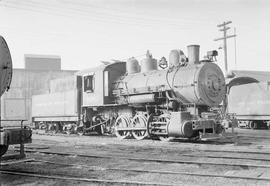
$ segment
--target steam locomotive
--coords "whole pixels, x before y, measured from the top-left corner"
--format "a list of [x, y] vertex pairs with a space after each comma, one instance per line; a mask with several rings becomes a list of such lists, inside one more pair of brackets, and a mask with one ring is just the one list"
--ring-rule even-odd
[[[63, 105], [58, 108], [66, 109], [65, 104], [72, 99], [76, 108], [73, 115], [73, 119], [70, 119], [72, 114], [69, 113], [69, 119], [64, 117], [65, 113], [61, 111], [62, 118], [54, 116], [46, 116], [41, 113], [35, 113], [39, 109], [37, 105], [42, 106], [37, 100], [43, 100], [48, 103], [44, 98], [40, 99], [33, 98], [33, 122], [44, 124], [50, 122], [54, 125], [65, 122], [70, 126], [64, 125], [64, 130], [76, 128], [76, 131], [82, 134], [94, 130], [101, 134], [113, 131], [117, 137], [124, 139], [132, 136], [139, 140], [149, 137], [164, 139], [170, 139], [171, 137], [192, 138], [216, 137], [224, 131], [221, 121], [220, 113], [213, 111], [213, 108], [217, 108], [223, 100], [225, 96], [225, 79], [221, 70], [213, 61], [218, 52], [212, 51], [207, 53], [207, 57], [203, 60], [199, 60], [200, 45], [191, 45], [186, 48], [188, 48], [188, 54], [187, 58], [181, 50], [171, 50], [169, 57], [169, 62], [163, 57], [159, 62], [148, 52], [140, 64], [135, 58], [128, 59], [127, 62], [117, 62], [81, 71], [76, 74], [76, 91], [72, 94], [72, 98], [61, 102]], [[55, 108], [55, 100], [53, 104]], [[47, 99], [56, 100], [51, 98]]]

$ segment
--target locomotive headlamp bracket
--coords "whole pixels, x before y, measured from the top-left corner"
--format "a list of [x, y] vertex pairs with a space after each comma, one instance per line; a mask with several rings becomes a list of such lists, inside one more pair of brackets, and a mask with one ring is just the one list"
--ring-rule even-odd
[[210, 51], [208, 51], [207, 54], [206, 58], [210, 60], [211, 61], [217, 61], [216, 56], [218, 56], [218, 51], [214, 50]]

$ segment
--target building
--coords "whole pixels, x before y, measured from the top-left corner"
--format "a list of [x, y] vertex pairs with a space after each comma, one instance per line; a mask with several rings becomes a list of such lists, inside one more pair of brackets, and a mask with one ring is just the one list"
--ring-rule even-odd
[[43, 55], [29, 54], [25, 54], [24, 57], [25, 65], [25, 69], [30, 70], [61, 70], [61, 57], [57, 55]]
[[1, 97], [1, 114], [2, 120], [27, 120], [26, 123], [31, 123], [31, 113], [32, 95], [47, 93], [50, 91], [50, 80], [72, 76], [77, 70], [61, 70], [61, 59], [59, 56], [37, 55], [25, 55], [25, 69], [13, 69], [13, 73], [12, 78], [10, 89]]

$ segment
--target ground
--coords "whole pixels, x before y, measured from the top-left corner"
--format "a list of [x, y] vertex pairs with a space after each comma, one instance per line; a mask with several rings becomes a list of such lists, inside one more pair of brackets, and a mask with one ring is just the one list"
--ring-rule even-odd
[[[237, 135], [235, 138], [230, 138], [201, 142], [197, 142], [182, 140], [175, 140], [171, 142], [166, 142], [155, 140], [143, 140], [139, 141], [132, 139], [120, 140], [112, 136], [107, 136], [47, 135], [33, 134], [33, 144], [26, 144], [26, 160], [30, 160], [23, 162], [17, 162], [13, 160], [11, 164], [2, 164], [7, 162], [2, 160], [1, 170], [6, 171], [25, 173], [29, 175], [15, 175], [0, 173], [0, 185], [208, 185], [270, 185], [270, 130], [262, 130], [236, 129]], [[19, 149], [17, 146], [12, 146], [8, 152], [10, 154]], [[28, 174], [38, 174], [39, 177], [34, 177]], [[45, 176], [54, 176], [54, 178], [49, 178]], [[213, 177], [210, 175], [218, 175]]]

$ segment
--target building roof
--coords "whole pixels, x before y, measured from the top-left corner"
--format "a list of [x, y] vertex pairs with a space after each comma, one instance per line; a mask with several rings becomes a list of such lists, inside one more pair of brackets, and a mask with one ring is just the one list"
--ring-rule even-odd
[[61, 56], [57, 55], [50, 55], [36, 54], [25, 54], [24, 57], [27, 58], [42, 58], [57, 59], [61, 59]]
[[270, 71], [252, 71], [238, 70], [234, 70], [232, 71], [235, 75], [235, 77], [250, 77], [255, 79], [259, 81], [270, 81]]
[[76, 75], [82, 76], [83, 75], [90, 73], [99, 71], [103, 71], [106, 67], [106, 65], [99, 65], [99, 66], [91, 68], [84, 69], [77, 72]]
[[13, 68], [13, 71], [23, 71], [32, 72], [30, 71], [34, 72], [38, 72], [36, 71], [40, 72], [44, 71], [45, 72], [53, 71], [62, 72], [74, 72], [74, 73], [78, 71], [79, 70], [70, 70], [60, 69], [62, 70], [57, 69], [53, 70], [41, 69], [32, 69], [18, 68]]
[[229, 88], [236, 85], [247, 84], [249, 83], [260, 82], [270, 81], [270, 72], [268, 71], [252, 71], [238, 70], [234, 70], [230, 72], [234, 75], [232, 78], [228, 78], [226, 79], [226, 83]]
[[88, 74], [94, 73], [98, 71], [103, 71], [107, 68], [117, 65], [121, 63], [126, 63], [124, 62], [116, 62], [108, 64], [103, 64], [96, 67], [90, 68], [85, 69], [77, 72], [76, 75], [81, 76]]

